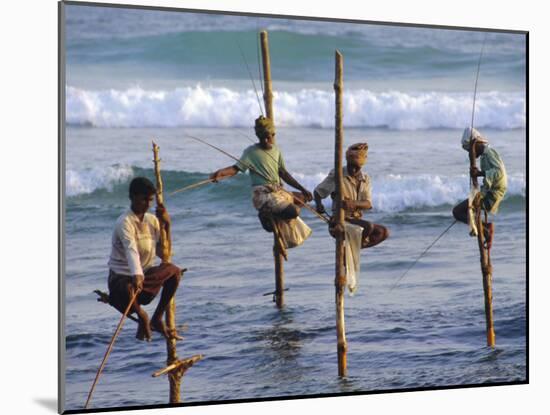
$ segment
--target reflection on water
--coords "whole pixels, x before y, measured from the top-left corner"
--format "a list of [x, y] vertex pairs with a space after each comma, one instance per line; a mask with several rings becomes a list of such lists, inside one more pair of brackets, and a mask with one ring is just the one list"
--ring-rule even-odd
[[[298, 361], [303, 344], [305, 333], [297, 328], [293, 327], [294, 322], [292, 310], [284, 309], [275, 311], [272, 320], [272, 324], [263, 329], [258, 330], [255, 334], [256, 339], [262, 346], [266, 364], [264, 367], [269, 370], [270, 377], [285, 381], [298, 381], [301, 377], [300, 365]], [[295, 369], [289, 371], [289, 367]]]

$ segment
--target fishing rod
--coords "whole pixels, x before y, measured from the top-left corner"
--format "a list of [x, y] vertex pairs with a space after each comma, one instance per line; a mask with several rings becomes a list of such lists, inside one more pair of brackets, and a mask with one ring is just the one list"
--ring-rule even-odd
[[[471, 120], [470, 139], [472, 138], [474, 122], [475, 108], [476, 99], [478, 82], [480, 69], [481, 61], [487, 38], [487, 33], [485, 35], [480, 52], [478, 62], [474, 89], [473, 104]], [[418, 262], [428, 251], [453, 225], [457, 223], [457, 220], [454, 220], [426, 249], [407, 269], [399, 278], [394, 284], [390, 290], [391, 291], [395, 288], [404, 277]], [[471, 177], [470, 186], [472, 186], [475, 179]]]
[[257, 98], [261, 114], [264, 115], [264, 113], [256, 86], [252, 76], [252, 74], [249, 67], [243, 51], [239, 43], [237, 42], [236, 42], [244, 62], [248, 73], [253, 85], [254, 90]]
[[[242, 161], [224, 150], [201, 139], [197, 137], [186, 134], [183, 136], [193, 139], [202, 143], [216, 150], [238, 162], [242, 164], [256, 174], [262, 177], [266, 180], [269, 181], [267, 177], [252, 166]], [[289, 194], [300, 204], [309, 210], [322, 220], [327, 223], [329, 222], [328, 219], [319, 214], [318, 212], [306, 203], [302, 201], [296, 197], [290, 192], [283, 188], [280, 189]]]
[[168, 194], [170, 196], [171, 196], [178, 193], [193, 189], [202, 185], [210, 183], [214, 181], [213, 179], [205, 179], [207, 180], [200, 181], [195, 183], [176, 190]]
[[481, 62], [487, 38], [487, 34], [485, 34], [478, 60], [475, 82], [474, 89], [472, 110], [469, 141], [471, 143], [469, 151], [470, 171], [470, 192], [468, 196], [467, 222], [470, 229], [470, 235], [473, 236], [477, 235], [478, 231], [474, 218], [477, 213], [474, 210], [473, 203], [479, 192], [479, 187], [477, 177], [472, 175], [471, 171], [473, 167], [476, 167], [476, 162], [475, 147], [472, 142], [473, 135], [474, 121], [476, 103], [477, 89]]
[[126, 309], [121, 318], [113, 335], [97, 373], [91, 388], [88, 395], [84, 408], [87, 409], [91, 399], [93, 392], [101, 374], [104, 367], [105, 367], [107, 360], [114, 345], [114, 343], [119, 333], [122, 328], [124, 322], [141, 290], [137, 289], [130, 300]]
[[391, 288], [390, 293], [394, 289], [405, 276], [419, 261], [437, 242], [440, 239], [457, 223], [457, 220], [455, 220], [432, 242], [420, 255], [407, 269], [398, 279]]

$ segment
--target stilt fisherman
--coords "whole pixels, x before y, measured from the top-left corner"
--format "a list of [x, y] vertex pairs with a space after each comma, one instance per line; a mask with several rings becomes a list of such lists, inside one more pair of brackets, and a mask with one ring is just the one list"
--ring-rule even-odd
[[[507, 188], [507, 176], [504, 164], [498, 152], [488, 144], [488, 140], [475, 129], [468, 127], [464, 131], [461, 141], [462, 148], [469, 152], [474, 145], [476, 158], [480, 158], [480, 170], [476, 167], [472, 167], [470, 173], [472, 177], [483, 177], [483, 182], [478, 198], [474, 203], [480, 203], [483, 210], [489, 213], [497, 213], [500, 204], [505, 195]], [[456, 220], [468, 224], [468, 198], [453, 208], [453, 215]], [[487, 249], [491, 248], [494, 232], [494, 224], [489, 222], [485, 228], [486, 230], [485, 240], [487, 241]]]
[[[280, 231], [285, 243], [285, 249], [300, 245], [311, 233], [311, 229], [299, 218], [300, 210], [300, 204], [306, 203], [312, 200], [312, 194], [287, 172], [281, 151], [274, 142], [275, 130], [273, 122], [268, 118], [261, 116], [255, 120], [255, 132], [260, 142], [246, 148], [236, 164], [218, 170], [209, 177], [216, 181], [233, 176], [240, 172], [250, 171], [252, 190], [252, 201], [254, 206], [258, 211], [260, 222], [266, 231], [272, 232], [272, 218], [282, 225]], [[282, 185], [283, 181], [300, 192], [290, 192], [284, 189]]]
[[[350, 146], [346, 152], [346, 166], [344, 167], [343, 178], [342, 196], [346, 222], [363, 227], [362, 235], [361, 248], [369, 248], [379, 244], [389, 237], [389, 230], [384, 226], [362, 219], [363, 211], [372, 209], [372, 196], [371, 181], [369, 175], [362, 172], [362, 167], [366, 164], [368, 153], [368, 143], [358, 143]], [[322, 200], [330, 195], [332, 196], [335, 190], [335, 174], [334, 169], [329, 172], [327, 177], [315, 188], [314, 195], [317, 211], [324, 214], [325, 210]]]
[[[165, 208], [161, 206], [157, 207], [156, 216], [148, 212], [156, 191], [155, 187], [151, 181], [143, 177], [137, 177], [132, 180], [129, 187], [130, 208], [118, 218], [113, 232], [111, 253], [108, 265], [110, 269], [108, 281], [109, 291], [109, 303], [123, 314], [136, 290], [141, 290], [130, 312], [136, 312], [139, 321], [136, 338], [140, 340], [150, 340], [152, 336], [152, 329], [156, 330], [166, 337], [178, 338], [177, 333], [172, 333], [168, 331], [163, 321], [163, 316], [170, 301], [175, 294], [181, 277], [181, 269], [170, 263], [162, 263], [158, 266], [154, 266], [155, 256], [161, 256], [160, 237], [160, 227], [162, 222], [168, 235], [170, 234], [170, 218]], [[162, 289], [162, 294], [151, 320], [141, 306], [149, 304]]]

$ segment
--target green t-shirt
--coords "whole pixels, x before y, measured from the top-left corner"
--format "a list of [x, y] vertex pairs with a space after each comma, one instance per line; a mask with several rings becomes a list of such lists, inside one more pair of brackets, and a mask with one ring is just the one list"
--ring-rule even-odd
[[488, 207], [491, 213], [496, 213], [500, 203], [504, 197], [507, 189], [507, 175], [504, 164], [497, 151], [488, 145], [486, 145], [484, 151], [480, 157], [480, 168], [485, 172], [485, 176], [483, 179], [483, 184], [481, 188], [481, 192], [484, 198], [488, 200]]
[[[245, 173], [251, 166], [252, 170], [250, 171], [251, 183], [252, 186], [271, 184], [280, 184], [279, 169], [286, 167], [281, 153], [278, 147], [274, 144], [270, 150], [262, 149], [259, 144], [255, 144], [246, 148], [240, 158], [240, 162], [236, 164], [237, 169]], [[261, 174], [258, 174], [254, 171], [257, 171]]]

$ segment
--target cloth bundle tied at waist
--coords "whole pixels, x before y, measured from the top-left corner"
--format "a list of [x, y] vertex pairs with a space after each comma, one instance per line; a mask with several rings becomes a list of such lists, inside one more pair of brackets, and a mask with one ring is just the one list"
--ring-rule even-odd
[[[292, 194], [279, 185], [270, 184], [253, 187], [253, 192], [252, 201], [254, 206], [258, 211], [262, 210], [276, 215], [284, 210], [294, 202]], [[285, 248], [287, 249], [299, 246], [311, 235], [312, 231], [307, 224], [305, 224], [299, 216], [298, 218], [286, 220], [275, 218]]]

